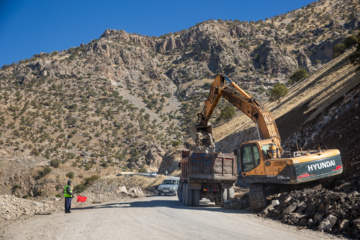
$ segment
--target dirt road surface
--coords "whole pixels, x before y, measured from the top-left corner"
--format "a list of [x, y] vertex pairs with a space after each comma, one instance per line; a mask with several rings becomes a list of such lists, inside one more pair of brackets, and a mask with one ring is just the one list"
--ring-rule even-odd
[[132, 199], [126, 202], [117, 202], [95, 205], [90, 207], [73, 209], [71, 214], [57, 213], [49, 215], [37, 216], [26, 220], [22, 220], [3, 226], [0, 232], [0, 239], [14, 239], [18, 240], [27, 239], [70, 239], [144, 239], [250, 239], [283, 240], [296, 239], [339, 239], [335, 237], [324, 233], [297, 228], [259, 217], [252, 213], [241, 211], [229, 210], [214, 206], [185, 207], [177, 201], [177, 197], [169, 196], [153, 196], [139, 199]]

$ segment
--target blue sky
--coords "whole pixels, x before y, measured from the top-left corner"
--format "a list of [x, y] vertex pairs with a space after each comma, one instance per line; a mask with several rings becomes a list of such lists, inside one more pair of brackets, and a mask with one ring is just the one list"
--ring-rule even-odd
[[180, 1], [170, 0], [166, 1], [160, 0], [155, 1], [105, 0], [100, 1], [88, 0], [64, 0], [60, 1], [48, 0], [0, 0], [0, 67], [5, 64], [10, 64], [43, 52], [59, 51], [88, 42], [99, 37], [107, 29], [122, 29], [128, 32], [152, 36], [156, 36], [189, 28], [197, 23], [210, 19], [220, 19], [227, 20], [234, 19], [251, 21], [279, 15], [313, 2], [313, 0], [224, 0], [206, 0], [184, 0]]

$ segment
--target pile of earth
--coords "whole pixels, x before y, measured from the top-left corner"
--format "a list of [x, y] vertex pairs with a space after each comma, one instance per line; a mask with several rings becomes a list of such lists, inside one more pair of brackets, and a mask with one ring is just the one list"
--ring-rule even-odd
[[[96, 204], [113, 201], [125, 201], [131, 198], [143, 197], [148, 194], [153, 194], [157, 185], [161, 183], [165, 177], [163, 175], [156, 178], [149, 178], [141, 176], [124, 176], [122, 177], [107, 177], [101, 178], [96, 181], [87, 189], [83, 192], [75, 195], [75, 197], [72, 202], [72, 208], [78, 208], [90, 206]], [[46, 215], [55, 212], [61, 212], [64, 208], [64, 199], [58, 197], [44, 198], [46, 197], [30, 198], [21, 198], [14, 195], [0, 195], [0, 224], [12, 220], [30, 217], [37, 215]], [[87, 197], [86, 202], [77, 202], [77, 196], [83, 196]]]
[[29, 217], [35, 215], [49, 214], [56, 211], [56, 210], [60, 210], [63, 205], [63, 201], [59, 198], [51, 200], [34, 200], [19, 198], [13, 195], [0, 195], [0, 222], [4, 220], [11, 220], [16, 219], [27, 216]]
[[280, 220], [285, 223], [302, 226], [309, 228], [336, 234], [341, 234], [347, 237], [360, 239], [360, 213], [359, 209], [360, 197], [360, 193], [355, 190], [351, 192], [337, 192], [321, 188], [323, 189], [305, 189], [301, 191], [294, 191], [287, 193], [279, 194], [270, 200], [274, 200], [271, 205], [264, 209], [261, 213], [262, 216], [268, 217], [273, 219]]
[[[359, 190], [360, 182], [360, 177], [355, 177], [350, 180], [338, 180], [335, 188], [331, 190], [324, 188], [316, 188], [299, 190], [271, 195], [267, 197], [268, 206], [263, 211], [259, 213], [261, 216], [271, 218], [275, 220], [279, 220], [286, 224], [295, 225], [316, 230], [328, 232], [334, 234], [340, 234], [346, 237], [360, 239], [360, 195]], [[245, 190], [242, 195], [237, 198], [232, 199], [225, 203], [224, 208], [233, 209], [249, 209], [249, 199], [248, 194]]]

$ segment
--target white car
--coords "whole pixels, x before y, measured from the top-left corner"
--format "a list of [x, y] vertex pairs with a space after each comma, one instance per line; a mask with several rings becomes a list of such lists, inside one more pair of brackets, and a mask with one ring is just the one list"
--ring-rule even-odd
[[158, 195], [164, 194], [166, 195], [168, 194], [177, 195], [178, 186], [179, 184], [179, 180], [175, 179], [166, 179], [159, 185], [158, 190]]

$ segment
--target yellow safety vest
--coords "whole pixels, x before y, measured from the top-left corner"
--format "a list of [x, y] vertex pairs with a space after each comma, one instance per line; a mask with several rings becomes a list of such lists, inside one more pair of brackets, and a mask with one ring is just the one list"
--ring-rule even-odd
[[[64, 191], [64, 197], [72, 197], [72, 191], [71, 187], [72, 186], [66, 185]], [[68, 193], [67, 190], [68, 186], [70, 189], [70, 190]]]

